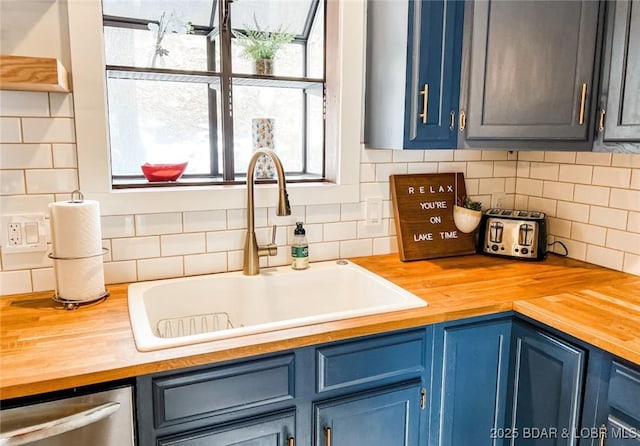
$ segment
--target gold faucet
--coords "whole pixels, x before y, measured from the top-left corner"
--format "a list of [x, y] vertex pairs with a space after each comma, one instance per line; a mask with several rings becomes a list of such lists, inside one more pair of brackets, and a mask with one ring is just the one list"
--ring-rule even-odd
[[275, 165], [279, 190], [277, 213], [278, 216], [283, 216], [290, 215], [291, 211], [286, 188], [285, 176], [281, 161], [272, 149], [261, 148], [255, 151], [248, 164], [247, 177], [247, 231], [244, 249], [243, 275], [256, 275], [260, 273], [259, 257], [266, 256], [273, 256], [277, 255], [277, 245], [275, 244], [276, 232], [276, 225], [273, 226], [272, 240], [270, 244], [258, 246], [255, 234], [255, 228], [254, 179], [254, 172], [258, 160], [262, 155], [266, 155], [270, 157]]

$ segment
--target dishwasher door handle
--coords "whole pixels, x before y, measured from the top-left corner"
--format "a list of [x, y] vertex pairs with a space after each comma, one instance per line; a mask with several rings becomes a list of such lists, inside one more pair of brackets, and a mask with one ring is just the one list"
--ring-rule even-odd
[[16, 446], [44, 439], [79, 428], [92, 424], [106, 418], [118, 410], [121, 405], [119, 402], [108, 402], [103, 404], [63, 417], [31, 426], [20, 428], [7, 432], [0, 433], [0, 446]]

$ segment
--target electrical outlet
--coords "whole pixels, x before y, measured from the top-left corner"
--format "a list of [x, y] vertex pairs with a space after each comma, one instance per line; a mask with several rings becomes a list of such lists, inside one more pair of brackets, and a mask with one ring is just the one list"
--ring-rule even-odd
[[499, 208], [501, 209], [505, 207], [506, 198], [506, 194], [501, 192], [496, 192], [498, 193], [492, 193], [491, 196], [491, 207], [494, 208]]
[[7, 234], [8, 246], [19, 246], [22, 242], [22, 229], [20, 223], [9, 223], [7, 226]]

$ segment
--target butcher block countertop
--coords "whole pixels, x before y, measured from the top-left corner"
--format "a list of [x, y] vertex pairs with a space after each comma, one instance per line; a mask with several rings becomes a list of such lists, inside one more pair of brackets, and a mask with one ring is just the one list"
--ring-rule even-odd
[[423, 308], [312, 325], [273, 332], [143, 353], [136, 349], [128, 315], [126, 284], [109, 286], [111, 296], [104, 302], [71, 311], [61, 310], [51, 299], [51, 292], [0, 297], [0, 399], [6, 399], [227, 360], [445, 321], [513, 310], [640, 365], [640, 277], [552, 255], [543, 262], [528, 262], [474, 255], [402, 263], [396, 254], [351, 259], [356, 263], [394, 282], [427, 301], [429, 305]]

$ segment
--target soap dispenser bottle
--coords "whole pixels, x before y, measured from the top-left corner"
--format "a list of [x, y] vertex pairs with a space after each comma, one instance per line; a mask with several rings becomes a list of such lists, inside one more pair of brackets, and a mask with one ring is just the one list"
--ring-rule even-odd
[[291, 259], [292, 263], [291, 265], [294, 270], [302, 270], [309, 267], [308, 247], [308, 243], [306, 239], [306, 233], [302, 222], [297, 222], [291, 247]]

